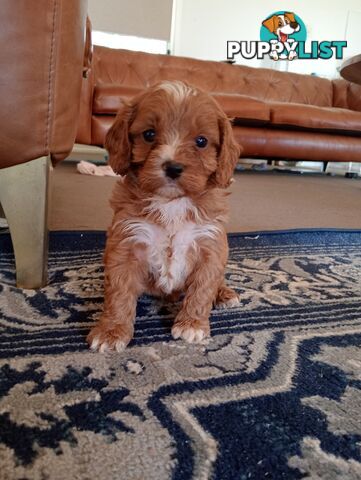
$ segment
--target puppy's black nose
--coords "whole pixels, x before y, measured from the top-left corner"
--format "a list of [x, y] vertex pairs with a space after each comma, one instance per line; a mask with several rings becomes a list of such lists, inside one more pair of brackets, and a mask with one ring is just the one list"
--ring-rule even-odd
[[164, 165], [164, 169], [166, 174], [169, 178], [174, 179], [179, 178], [182, 173], [184, 169], [183, 165], [176, 163], [170, 162], [166, 162]]
[[298, 27], [298, 23], [296, 22], [291, 22], [290, 25], [293, 29], [296, 29]]

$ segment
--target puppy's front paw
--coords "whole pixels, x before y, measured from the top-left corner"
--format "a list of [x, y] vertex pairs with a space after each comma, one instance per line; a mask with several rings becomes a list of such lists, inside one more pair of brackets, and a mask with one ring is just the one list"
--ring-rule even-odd
[[123, 325], [103, 325], [100, 323], [91, 329], [91, 330], [87, 337], [87, 341], [89, 344], [91, 349], [103, 353], [110, 350], [114, 350], [120, 352], [125, 349], [132, 337], [132, 333]]
[[297, 57], [297, 52], [293, 51], [292, 50], [289, 54], [288, 59], [292, 61], [294, 59]]
[[176, 322], [173, 326], [171, 332], [174, 339], [178, 339], [180, 338], [184, 340], [188, 343], [199, 343], [206, 337], [210, 336], [210, 330], [209, 323], [203, 324], [197, 321], [190, 320], [188, 321]]
[[269, 55], [271, 59], [274, 59], [272, 60], [277, 61], [279, 58], [278, 53], [274, 50], [272, 50]]

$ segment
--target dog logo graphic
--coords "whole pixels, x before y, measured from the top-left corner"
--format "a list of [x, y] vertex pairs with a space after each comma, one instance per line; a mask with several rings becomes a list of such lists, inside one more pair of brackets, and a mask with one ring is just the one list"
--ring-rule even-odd
[[[292, 12], [285, 12], [276, 12], [262, 22], [263, 29], [261, 29], [261, 40], [269, 41], [272, 45], [271, 51], [269, 54], [270, 58], [276, 61], [282, 59], [293, 60], [298, 56], [297, 49], [297, 38], [292, 38], [296, 33], [301, 32], [305, 34], [305, 26], [299, 17]], [[262, 38], [262, 32], [265, 32], [264, 28], [268, 33], [267, 38]]]
[[344, 54], [344, 50], [347, 46], [347, 40], [312, 40], [307, 43], [307, 30], [303, 21], [296, 13], [287, 11], [275, 11], [261, 22], [260, 33], [260, 40], [253, 39], [249, 40], [227, 40], [227, 59], [236, 62], [235, 57], [238, 56], [243, 60], [248, 60], [255, 59], [264, 60], [267, 56], [275, 61], [282, 60], [286, 60], [291, 61], [295, 59], [299, 60], [316, 59], [328, 60], [334, 57], [338, 60], [342, 59]]

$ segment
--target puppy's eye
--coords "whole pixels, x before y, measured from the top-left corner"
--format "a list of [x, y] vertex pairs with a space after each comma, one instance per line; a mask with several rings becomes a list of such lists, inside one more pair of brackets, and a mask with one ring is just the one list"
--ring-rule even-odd
[[149, 143], [152, 143], [155, 139], [156, 133], [154, 129], [149, 129], [145, 131], [144, 131], [142, 135], [143, 135], [144, 140]]
[[208, 142], [207, 138], [203, 136], [197, 136], [195, 140], [197, 147], [201, 148], [205, 148], [207, 146]]

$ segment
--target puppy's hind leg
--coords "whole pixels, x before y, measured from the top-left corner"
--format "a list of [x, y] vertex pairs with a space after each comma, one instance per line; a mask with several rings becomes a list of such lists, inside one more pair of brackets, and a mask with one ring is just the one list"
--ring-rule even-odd
[[215, 302], [215, 307], [220, 309], [225, 308], [232, 308], [236, 307], [240, 305], [239, 296], [233, 289], [227, 286], [223, 283], [222, 283], [218, 290], [217, 295]]

